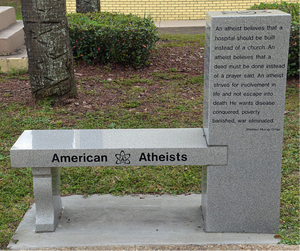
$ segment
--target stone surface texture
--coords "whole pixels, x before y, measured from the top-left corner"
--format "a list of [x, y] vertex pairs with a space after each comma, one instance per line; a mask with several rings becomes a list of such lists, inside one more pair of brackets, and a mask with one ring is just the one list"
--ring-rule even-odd
[[[216, 165], [223, 165], [227, 164], [227, 148], [221, 146], [208, 148], [201, 128], [197, 129], [196, 128], [188, 129], [181, 128], [179, 129], [140, 129], [76, 130], [33, 130], [24, 131], [11, 150], [11, 159], [12, 167], [52, 167], [75, 166], [104, 166], [167, 165], [204, 165], [212, 163]], [[61, 156], [68, 156], [66, 161], [61, 162]], [[93, 161], [100, 155], [100, 161]], [[78, 160], [81, 155], [86, 157], [81, 157], [81, 161]]]
[[35, 232], [50, 232], [55, 231], [56, 226], [59, 218], [59, 214], [61, 213], [62, 209], [62, 204], [60, 196], [60, 175], [59, 168], [56, 167], [52, 168], [32, 168], [33, 176], [33, 184], [34, 194], [36, 206], [36, 211]]
[[15, 23], [5, 29], [1, 31], [0, 32], [0, 54], [1, 56], [6, 55], [11, 55], [25, 43], [24, 36], [23, 26], [23, 22], [19, 20], [18, 19]]
[[280, 198], [281, 166], [286, 75], [290, 24], [290, 15], [276, 10], [266, 11], [207, 12], [206, 42], [204, 122], [204, 129], [208, 146], [224, 145], [228, 146], [228, 165], [220, 167], [212, 165], [203, 168], [203, 192], [202, 203], [206, 225], [205, 230], [209, 232], [244, 232], [273, 233], [278, 230], [279, 222]]
[[6, 6], [0, 6], [0, 31], [6, 28], [16, 22], [15, 11], [16, 10], [12, 7]]
[[[78, 195], [63, 197], [62, 201], [64, 209], [62, 215], [59, 220], [56, 231], [52, 233], [35, 233], [35, 205], [27, 212], [12, 239], [18, 242], [11, 241], [7, 248], [11, 249], [19, 249], [24, 250], [31, 249], [38, 250], [47, 248], [52, 250], [64, 247], [64, 250], [74, 250], [83, 249], [90, 250], [99, 249], [95, 246], [101, 246], [105, 250], [110, 249], [108, 245], [114, 245], [118, 246], [127, 245], [132, 247], [136, 245], [189, 245], [186, 250], [194, 249], [193, 245], [218, 244], [275, 244], [280, 240], [274, 238], [273, 234], [217, 233], [205, 233], [203, 230], [204, 224], [201, 215], [201, 210], [200, 206], [201, 198], [201, 194], [183, 195], [174, 196], [170, 195], [136, 195], [116, 196], [108, 195], [94, 195], [86, 197]], [[128, 247], [122, 248], [120, 246], [120, 250], [128, 250]], [[148, 248], [155, 250], [160, 250], [160, 248]], [[170, 248], [168, 250], [177, 250], [177, 248]]]
[[[10, 7], [0, 6], [0, 56], [7, 56], [13, 54], [18, 49], [25, 43], [24, 36], [23, 26], [23, 22], [19, 20], [16, 20], [14, 7]], [[3, 71], [2, 68], [1, 71]]]

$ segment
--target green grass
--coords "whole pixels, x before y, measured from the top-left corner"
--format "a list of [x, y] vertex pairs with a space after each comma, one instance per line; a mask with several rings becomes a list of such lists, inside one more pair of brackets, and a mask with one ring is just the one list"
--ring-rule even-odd
[[[110, 128], [151, 128], [202, 127], [202, 119], [203, 99], [202, 95], [203, 81], [203, 76], [188, 77], [172, 68], [167, 72], [157, 72], [148, 77], [134, 75], [129, 78], [110, 82], [101, 82], [101, 78], [97, 76], [89, 76], [85, 81], [93, 80], [102, 84], [107, 91], [114, 90], [121, 90], [121, 99], [120, 103], [95, 111], [91, 111], [84, 114], [69, 111], [63, 106], [51, 107], [51, 100], [46, 100], [33, 106], [27, 106], [22, 102], [5, 105], [0, 104], [0, 188], [0, 249], [5, 248], [26, 211], [33, 202], [32, 177], [31, 168], [11, 169], [9, 150], [22, 132], [27, 129], [70, 129], [79, 128], [83, 129]], [[84, 195], [109, 193], [117, 195], [140, 193], [165, 193], [176, 194], [201, 192], [201, 166], [150, 166], [146, 167], [127, 167], [61, 168], [61, 195], [80, 194]], [[288, 87], [286, 94], [286, 111], [284, 129], [283, 158], [282, 173], [280, 229], [277, 234], [283, 239], [281, 243], [294, 244], [299, 244], [299, 98], [299, 86]], [[155, 95], [136, 97], [141, 93], [146, 91], [147, 87], [160, 82], [160, 88]], [[27, 75], [17, 75], [22, 73], [8, 75], [0, 73], [0, 81], [6, 81], [12, 78], [28, 79]], [[171, 44], [187, 40], [186, 36], [168, 36]], [[195, 95], [195, 99], [186, 99], [180, 94], [186, 89]], [[148, 104], [158, 104], [149, 111], [144, 109]], [[89, 91], [87, 95], [97, 95], [97, 92]], [[143, 82], [143, 87], [137, 84]], [[193, 36], [189, 36], [192, 41]]]
[[286, 105], [285, 110], [288, 112], [285, 116], [284, 130], [282, 167], [281, 184], [281, 202], [280, 225], [279, 234], [283, 239], [280, 243], [298, 245], [300, 244], [299, 237], [300, 231], [299, 208], [300, 203], [299, 194], [299, 153], [299, 87], [295, 86], [296, 87], [288, 87], [286, 95]]
[[203, 34], [192, 35], [188, 34], [177, 35], [169, 34], [160, 34], [161, 41], [167, 42], [168, 43], [163, 43], [158, 45], [158, 47], [175, 47], [180, 48], [188, 46], [192, 48], [193, 46], [197, 45], [205, 47], [204, 46], [205, 42], [205, 38], [203, 35]]
[[15, 8], [16, 18], [18, 20], [22, 20], [21, 4], [21, 0], [1, 0], [0, 2], [0, 6], [10, 6]]

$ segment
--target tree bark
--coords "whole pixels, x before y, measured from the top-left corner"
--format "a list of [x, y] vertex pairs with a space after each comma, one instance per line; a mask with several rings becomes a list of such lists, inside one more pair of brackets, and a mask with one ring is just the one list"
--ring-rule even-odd
[[66, 11], [65, 0], [21, 0], [25, 35], [25, 41], [28, 55], [29, 71], [32, 93], [34, 99], [41, 99], [47, 97], [58, 97], [63, 96], [74, 97], [77, 93], [76, 84], [74, 74], [72, 50], [71, 50], [68, 26], [66, 16]]
[[100, 11], [100, 0], [76, 0], [76, 12], [79, 13], [95, 12]]

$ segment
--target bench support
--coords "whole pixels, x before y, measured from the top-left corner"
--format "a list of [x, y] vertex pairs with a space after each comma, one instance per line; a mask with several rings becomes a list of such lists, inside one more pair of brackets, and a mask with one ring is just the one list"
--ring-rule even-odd
[[33, 178], [33, 184], [34, 194], [36, 205], [36, 232], [50, 232], [55, 231], [56, 226], [62, 209], [62, 204], [60, 196], [60, 167], [50, 167], [48, 168], [32, 168]]

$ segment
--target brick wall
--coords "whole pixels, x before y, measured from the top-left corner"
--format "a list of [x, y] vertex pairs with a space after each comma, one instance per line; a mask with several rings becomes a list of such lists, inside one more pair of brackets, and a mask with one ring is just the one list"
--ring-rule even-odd
[[[269, 3], [275, 2], [275, 0], [266, 0], [262, 1], [256, 0], [100, 0], [101, 11], [115, 12], [119, 12], [127, 14], [131, 13], [141, 16], [151, 16], [155, 22], [156, 21], [174, 20], [205, 19], [207, 11], [221, 11], [244, 10], [255, 4], [259, 4], [260, 2]], [[66, 0], [67, 12], [76, 12], [76, 0]], [[289, 0], [289, 2], [297, 2], [300, 0]]]
[[66, 11], [69, 12], [76, 12], [76, 0], [66, 0]]

